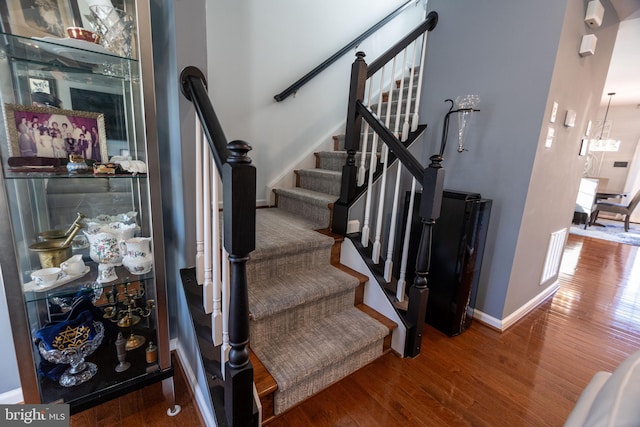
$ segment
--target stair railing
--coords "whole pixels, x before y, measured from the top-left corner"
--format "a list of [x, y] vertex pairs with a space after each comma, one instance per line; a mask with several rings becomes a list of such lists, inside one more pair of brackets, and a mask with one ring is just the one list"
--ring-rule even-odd
[[[376, 266], [383, 255], [382, 248], [386, 243], [384, 270], [380, 275], [380, 280], [386, 283], [392, 282], [394, 251], [396, 244], [396, 228], [400, 228], [398, 217], [400, 186], [403, 171], [407, 170], [412, 179], [410, 203], [412, 208], [414, 195], [418, 182], [424, 187], [419, 214], [423, 224], [416, 265], [416, 278], [409, 291], [406, 313], [407, 329], [405, 354], [412, 357], [419, 354], [428, 295], [427, 279], [429, 271], [432, 231], [432, 227], [439, 216], [444, 172], [439, 162], [433, 162], [425, 169], [406, 147], [427, 127], [419, 124], [419, 104], [428, 32], [435, 28], [438, 18], [437, 12], [430, 12], [424, 22], [368, 66], [363, 52], [358, 52], [352, 67], [345, 139], [346, 163], [343, 167], [340, 199], [334, 204], [332, 224], [334, 233], [346, 234], [351, 206], [358, 196], [365, 195], [362, 229], [360, 233], [362, 247], [367, 248], [373, 235], [370, 261]], [[400, 271], [396, 286], [395, 303], [405, 303], [405, 279], [411, 218], [407, 218], [404, 233]], [[387, 202], [388, 167], [394, 159], [398, 160], [391, 206]], [[385, 231], [385, 210], [391, 208], [390, 224]], [[372, 205], [375, 200], [377, 204], [375, 216]], [[380, 157], [376, 154], [381, 140]], [[356, 160], [360, 151], [359, 165]]]
[[[203, 284], [204, 306], [206, 312], [212, 314], [212, 340], [223, 347], [224, 402], [228, 426], [252, 426], [253, 414], [253, 368], [249, 360], [249, 318], [246, 264], [255, 247], [256, 197], [256, 170], [247, 154], [252, 149], [246, 142], [237, 140], [228, 143], [207, 93], [205, 76], [196, 67], [187, 67], [180, 74], [180, 84], [183, 95], [193, 103], [196, 111], [196, 157], [201, 156], [202, 160], [197, 162], [197, 173], [196, 192], [203, 197], [199, 212], [205, 212], [197, 222], [197, 282]], [[222, 181], [223, 203], [222, 222], [223, 248], [218, 248], [218, 180]], [[217, 262], [221, 250], [228, 262]], [[209, 150], [205, 148], [201, 138], [204, 133]]]
[[299, 89], [327, 68], [361, 43], [407, 9], [412, 4], [418, 3], [419, 0], [408, 0], [403, 4], [370, 28], [357, 37], [306, 74], [284, 90], [273, 97], [277, 102], [281, 102], [291, 95], [296, 93]]

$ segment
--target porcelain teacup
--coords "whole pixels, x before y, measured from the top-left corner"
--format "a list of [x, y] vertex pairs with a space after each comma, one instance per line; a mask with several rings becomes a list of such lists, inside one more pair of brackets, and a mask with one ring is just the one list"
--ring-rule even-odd
[[41, 286], [51, 284], [65, 276], [61, 268], [55, 267], [51, 267], [34, 271], [31, 273], [31, 277], [36, 283], [36, 284]]

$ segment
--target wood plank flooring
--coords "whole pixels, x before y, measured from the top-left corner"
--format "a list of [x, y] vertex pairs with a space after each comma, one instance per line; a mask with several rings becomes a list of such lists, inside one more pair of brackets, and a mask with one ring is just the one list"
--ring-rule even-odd
[[168, 408], [163, 396], [161, 383], [157, 383], [79, 413], [72, 416], [70, 425], [74, 427], [110, 427], [114, 426], [129, 427], [170, 427], [174, 426], [187, 427], [197, 427], [205, 425], [203, 421], [190, 389], [185, 380], [184, 372], [177, 358], [173, 356], [174, 375], [174, 385], [176, 397], [176, 403], [181, 406], [181, 411], [175, 417], [169, 417], [166, 412]]
[[[613, 369], [630, 354], [640, 348], [640, 248], [570, 235], [560, 274], [560, 291], [502, 334], [476, 322], [460, 336], [451, 338], [427, 325], [424, 331], [422, 354], [414, 359], [402, 359], [390, 353], [299, 405], [270, 423], [268, 427], [331, 426], [561, 426], [582, 390], [596, 371]], [[176, 369], [177, 400], [183, 406], [183, 413], [174, 418], [168, 418], [160, 389], [151, 387], [138, 392], [140, 396], [123, 398], [72, 417], [72, 426], [121, 425], [193, 426], [202, 421], [193, 412], [195, 405], [181, 377], [180, 369]]]

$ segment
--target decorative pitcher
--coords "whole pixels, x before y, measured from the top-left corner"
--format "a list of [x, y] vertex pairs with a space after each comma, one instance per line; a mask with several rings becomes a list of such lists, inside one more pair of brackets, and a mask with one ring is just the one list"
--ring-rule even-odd
[[90, 251], [90, 256], [93, 261], [99, 264], [108, 264], [114, 266], [122, 265], [122, 256], [117, 238], [113, 234], [102, 231], [100, 227], [92, 227], [88, 230], [83, 232], [89, 241]]
[[153, 263], [153, 259], [151, 251], [151, 243], [152, 239], [149, 237], [135, 237], [120, 242], [120, 249], [124, 255], [122, 263], [132, 274], [140, 275], [148, 273], [152, 269]]

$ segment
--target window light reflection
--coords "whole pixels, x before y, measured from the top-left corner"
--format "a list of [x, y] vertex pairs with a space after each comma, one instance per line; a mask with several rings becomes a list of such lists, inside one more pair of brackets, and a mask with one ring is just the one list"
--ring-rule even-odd
[[637, 325], [640, 321], [640, 252], [636, 252], [635, 257], [629, 260], [631, 264], [629, 269], [627, 285], [623, 289], [618, 301], [615, 305], [614, 318], [619, 321], [623, 321], [628, 328], [632, 324]]

